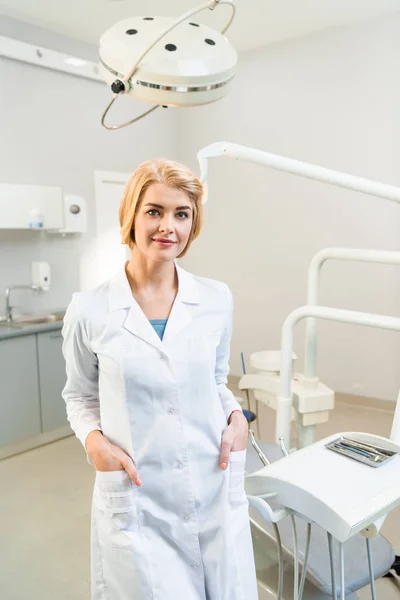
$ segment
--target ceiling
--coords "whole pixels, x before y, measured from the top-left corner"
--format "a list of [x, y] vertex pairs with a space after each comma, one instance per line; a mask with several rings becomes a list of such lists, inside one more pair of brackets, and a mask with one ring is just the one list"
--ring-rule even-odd
[[[332, 27], [380, 16], [388, 13], [400, 11], [400, 0], [236, 0], [237, 16], [227, 35], [237, 50], [242, 51]], [[1, 0], [1, 14], [8, 16], [96, 45], [102, 33], [117, 21], [130, 16], [178, 16], [191, 8], [203, 4], [205, 0], [113, 0], [51, 0]], [[195, 19], [215, 27], [222, 26], [227, 17], [229, 8], [221, 5], [213, 12], [205, 11]]]

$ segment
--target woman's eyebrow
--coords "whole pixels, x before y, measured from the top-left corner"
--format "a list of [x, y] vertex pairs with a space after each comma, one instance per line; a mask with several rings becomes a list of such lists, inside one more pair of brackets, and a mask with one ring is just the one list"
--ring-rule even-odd
[[[144, 206], [152, 206], [160, 209], [164, 209], [164, 206], [154, 203], [148, 203]], [[180, 206], [182, 207], [177, 207], [176, 210], [191, 210], [193, 209], [189, 206]]]

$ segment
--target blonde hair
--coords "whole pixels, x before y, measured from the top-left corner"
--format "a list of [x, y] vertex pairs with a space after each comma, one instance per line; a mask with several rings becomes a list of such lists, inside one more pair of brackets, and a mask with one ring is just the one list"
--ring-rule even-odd
[[121, 231], [121, 241], [131, 249], [135, 246], [134, 227], [134, 221], [145, 193], [149, 186], [155, 183], [162, 183], [186, 193], [193, 205], [193, 216], [191, 232], [186, 246], [178, 258], [183, 257], [188, 250], [193, 240], [197, 238], [200, 233], [203, 223], [203, 209], [202, 205], [203, 187], [198, 178], [185, 166], [177, 162], [163, 159], [145, 161], [136, 168], [127, 182], [120, 205], [119, 216]]

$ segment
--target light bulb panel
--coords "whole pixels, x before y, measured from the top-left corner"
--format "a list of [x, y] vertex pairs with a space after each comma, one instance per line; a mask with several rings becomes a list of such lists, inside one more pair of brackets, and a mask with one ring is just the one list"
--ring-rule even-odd
[[[238, 57], [236, 51], [224, 35], [208, 26], [189, 20], [179, 24], [156, 44], [143, 58], [129, 82], [131, 87], [126, 93], [134, 99], [154, 104], [170, 106], [191, 106], [205, 104], [218, 100], [228, 93], [234, 76]], [[154, 41], [160, 33], [174, 22], [174, 18], [164, 17], [132, 17], [118, 22], [103, 34], [100, 41], [99, 55], [101, 63], [100, 70], [105, 80], [110, 86], [117, 79], [124, 79], [140, 56]]]

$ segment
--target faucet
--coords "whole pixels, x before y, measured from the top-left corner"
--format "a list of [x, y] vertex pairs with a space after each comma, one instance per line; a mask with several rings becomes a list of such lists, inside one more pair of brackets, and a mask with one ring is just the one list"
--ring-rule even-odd
[[12, 307], [10, 303], [10, 295], [12, 290], [17, 289], [29, 289], [33, 291], [37, 294], [41, 291], [41, 287], [34, 285], [13, 285], [15, 286], [10, 286], [5, 289], [5, 293], [6, 315], [6, 322], [12, 322]]

